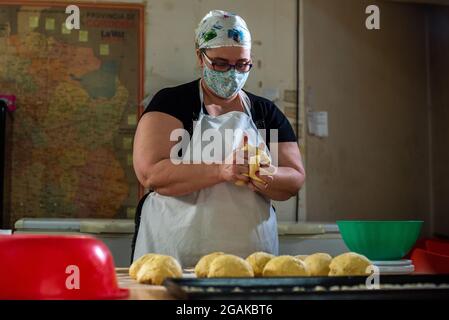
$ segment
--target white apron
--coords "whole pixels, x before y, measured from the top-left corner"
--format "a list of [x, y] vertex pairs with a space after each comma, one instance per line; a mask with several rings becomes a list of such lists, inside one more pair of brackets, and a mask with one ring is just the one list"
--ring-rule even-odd
[[[147, 253], [156, 253], [169, 255], [174, 257], [185, 267], [193, 267], [202, 256], [212, 252], [219, 251], [245, 257], [256, 251], [263, 251], [278, 255], [278, 239], [276, 217], [270, 201], [245, 187], [240, 187], [231, 182], [224, 182], [184, 196], [171, 197], [152, 192], [146, 199], [143, 205], [134, 256], [134, 260]], [[252, 120], [249, 107], [250, 103], [249, 99], [243, 91], [240, 92], [245, 112], [234, 111], [215, 117], [204, 114], [203, 109], [203, 95], [200, 83], [201, 111], [185, 156], [189, 156], [192, 148], [204, 143], [200, 137], [204, 130], [212, 128], [219, 131], [224, 138], [226, 129], [255, 130], [256, 134], [250, 135], [248, 143], [258, 146], [262, 138]], [[235, 138], [231, 150], [238, 148], [241, 139]], [[220, 160], [225, 159], [227, 155], [224, 151]]]

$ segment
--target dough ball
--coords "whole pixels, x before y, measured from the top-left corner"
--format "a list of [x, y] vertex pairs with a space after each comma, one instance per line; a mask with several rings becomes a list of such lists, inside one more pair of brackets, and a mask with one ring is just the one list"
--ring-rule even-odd
[[296, 255], [295, 258], [303, 261], [309, 256], [307, 255]]
[[255, 156], [259, 156], [258, 158], [258, 162], [262, 165], [266, 165], [270, 164], [270, 159], [268, 155], [265, 150], [257, 147], [250, 144], [246, 144], [243, 148], [240, 149], [243, 151], [247, 151], [249, 157]]
[[249, 262], [253, 269], [255, 278], [256, 277], [261, 277], [263, 273], [263, 270], [265, 266], [269, 261], [275, 257], [274, 255], [264, 252], [255, 252], [246, 258], [246, 261]]
[[[271, 161], [268, 155], [264, 150], [251, 145], [247, 144], [240, 150], [248, 152], [249, 162], [249, 174], [242, 174], [249, 177], [253, 180], [263, 183], [266, 183], [256, 175], [262, 165], [269, 165]], [[244, 183], [237, 181], [237, 185], [243, 185]]]
[[211, 263], [208, 275], [209, 278], [243, 277], [254, 277], [254, 273], [252, 268], [250, 264], [245, 260], [237, 256], [225, 254], [215, 258]]
[[144, 262], [137, 274], [137, 282], [142, 283], [157, 285], [161, 285], [166, 278], [182, 278], [182, 269], [178, 261], [171, 256], [161, 255], [155, 255]]
[[284, 256], [279, 256], [272, 259], [267, 263], [263, 271], [263, 276], [266, 277], [289, 276], [306, 276], [308, 275], [306, 267], [306, 264], [302, 261], [292, 256], [282, 255]]
[[200, 259], [196, 265], [194, 270], [197, 277], [198, 278], [205, 278], [208, 276], [210, 265], [213, 260], [219, 256], [225, 254], [222, 252], [215, 252], [204, 256]]
[[349, 252], [340, 255], [334, 258], [330, 264], [330, 269], [329, 276], [347, 276], [366, 275], [368, 274], [367, 269], [371, 264], [370, 260], [369, 260], [364, 256], [353, 252]]
[[317, 253], [310, 255], [305, 258], [304, 261], [306, 265], [309, 276], [326, 276], [329, 274], [330, 270], [329, 266], [332, 260], [332, 258], [329, 254], [325, 253]]
[[129, 274], [132, 279], [137, 279], [137, 274], [140, 269], [145, 262], [149, 259], [155, 255], [155, 254], [150, 253], [142, 256], [136, 260], [132, 263], [129, 269]]

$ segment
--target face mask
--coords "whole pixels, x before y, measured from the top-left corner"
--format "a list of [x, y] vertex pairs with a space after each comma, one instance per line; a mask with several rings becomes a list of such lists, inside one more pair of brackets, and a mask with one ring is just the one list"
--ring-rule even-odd
[[207, 86], [217, 95], [221, 97], [226, 99], [232, 96], [242, 89], [249, 75], [249, 72], [245, 73], [241, 73], [236, 71], [235, 69], [231, 69], [226, 72], [219, 72], [209, 68], [205, 65], [203, 69], [203, 78]]

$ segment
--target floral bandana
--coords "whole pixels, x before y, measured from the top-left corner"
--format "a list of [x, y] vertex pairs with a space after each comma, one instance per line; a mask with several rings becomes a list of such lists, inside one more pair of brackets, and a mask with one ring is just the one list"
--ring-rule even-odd
[[212, 10], [201, 21], [195, 33], [195, 40], [198, 49], [206, 49], [230, 46], [237, 46], [251, 48], [251, 35], [245, 22], [241, 17], [231, 13], [219, 10]]

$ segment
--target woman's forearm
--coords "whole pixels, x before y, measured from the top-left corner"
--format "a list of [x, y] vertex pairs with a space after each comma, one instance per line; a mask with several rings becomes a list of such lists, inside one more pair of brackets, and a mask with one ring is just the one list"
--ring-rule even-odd
[[144, 186], [162, 195], [173, 196], [182, 196], [217, 184], [223, 181], [223, 180], [220, 174], [220, 165], [216, 164], [175, 164], [169, 159], [165, 159], [152, 166], [145, 178]]
[[[267, 188], [263, 188], [262, 184], [256, 183], [257, 191], [266, 197], [273, 200], [280, 201], [284, 201], [289, 199], [297, 194], [304, 183], [305, 177], [301, 172], [292, 168], [288, 167], [278, 167], [276, 172], [273, 176], [273, 180], [269, 182]], [[263, 179], [263, 175], [259, 176]]]

